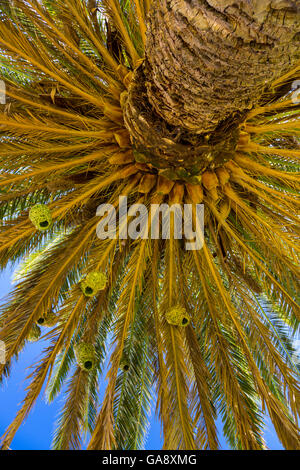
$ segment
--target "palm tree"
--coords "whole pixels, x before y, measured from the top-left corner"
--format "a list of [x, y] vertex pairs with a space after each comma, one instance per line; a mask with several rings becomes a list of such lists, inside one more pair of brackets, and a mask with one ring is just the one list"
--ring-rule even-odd
[[[2, 377], [6, 376], [28, 340], [38, 340], [42, 331], [49, 344], [32, 371], [26, 396], [15, 418], [2, 438], [2, 449], [9, 448], [17, 430], [34, 405], [45, 383], [49, 402], [64, 388], [65, 398], [53, 442], [54, 449], [79, 449], [86, 433], [92, 434], [88, 449], [142, 449], [154, 390], [166, 449], [218, 449], [218, 444], [216, 417], [221, 415], [225, 437], [234, 449], [264, 449], [264, 416], [267, 411], [285, 449], [299, 449], [299, 391], [292, 339], [298, 328], [297, 283], [297, 165], [300, 154], [299, 100], [292, 86], [300, 76], [299, 53], [300, 8], [297, 0], [250, 0], [246, 2], [187, 0], [18, 0], [1, 2], [0, 13], [1, 76], [6, 86], [6, 104], [1, 106], [1, 215], [0, 256], [2, 268], [21, 259], [17, 284], [2, 307], [0, 339], [6, 342], [6, 363], [0, 370]], [[202, 249], [189, 251], [172, 233], [170, 239], [99, 239], [95, 230], [99, 222], [97, 206], [107, 202], [118, 209], [119, 196], [127, 196], [129, 204], [205, 204], [205, 231]], [[106, 391], [102, 403], [98, 403], [98, 390], [109, 358]]]

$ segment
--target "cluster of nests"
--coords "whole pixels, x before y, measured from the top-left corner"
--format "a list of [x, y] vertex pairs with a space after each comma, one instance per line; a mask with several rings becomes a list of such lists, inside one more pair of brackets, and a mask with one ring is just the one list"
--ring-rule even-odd
[[[91, 297], [95, 295], [100, 291], [105, 289], [107, 282], [107, 276], [102, 272], [94, 271], [87, 274], [85, 278], [80, 282], [80, 287], [83, 293], [87, 297]], [[45, 315], [39, 318], [32, 328], [27, 339], [32, 342], [38, 340], [41, 334], [40, 326], [47, 327], [52, 327], [56, 325], [58, 321], [58, 317], [54, 312], [50, 312]], [[50, 218], [47, 219], [50, 220]]]
[[[87, 343], [82, 341], [75, 345], [74, 351], [78, 366], [83, 370], [90, 371], [94, 369], [96, 365], [97, 359], [95, 347], [92, 343]], [[104, 290], [107, 284], [107, 275], [102, 272], [94, 271], [87, 274], [85, 278], [80, 283], [80, 287], [83, 293], [87, 297], [92, 297], [98, 294], [99, 291]], [[51, 212], [47, 206], [42, 204], [37, 204], [30, 209], [29, 216], [30, 220], [37, 229], [43, 231], [51, 227], [52, 223], [52, 219]], [[38, 319], [36, 323], [32, 327], [28, 336], [28, 340], [32, 342], [37, 341], [41, 334], [41, 330], [40, 326], [47, 327], [52, 327], [57, 323], [58, 317], [53, 311]], [[171, 325], [185, 327], [190, 323], [190, 317], [185, 308], [179, 306], [175, 306], [166, 312], [166, 321]], [[130, 365], [128, 358], [123, 358], [120, 364], [120, 368], [125, 372], [129, 371]]]
[[[80, 342], [75, 346], [74, 351], [78, 366], [83, 370], [90, 371], [94, 369], [96, 365], [97, 359], [96, 351], [94, 346], [92, 343]], [[166, 319], [169, 324], [176, 326], [187, 326], [190, 322], [190, 318], [184, 308], [178, 306], [169, 310], [166, 314]], [[120, 367], [123, 372], [129, 371], [130, 367], [130, 362], [128, 358], [124, 356], [120, 363]]]

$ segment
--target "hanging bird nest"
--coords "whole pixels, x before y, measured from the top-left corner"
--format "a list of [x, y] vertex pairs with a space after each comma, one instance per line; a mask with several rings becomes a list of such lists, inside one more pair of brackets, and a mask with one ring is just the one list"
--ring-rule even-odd
[[37, 204], [30, 209], [29, 214], [29, 218], [33, 224], [38, 230], [43, 231], [44, 231], [50, 228], [52, 224], [52, 218], [50, 209], [45, 205], [43, 204]]
[[184, 307], [178, 306], [176, 306], [172, 308], [166, 313], [166, 318], [167, 322], [171, 325], [178, 326], [182, 326], [187, 327], [190, 322], [190, 317]]
[[40, 325], [44, 327], [50, 327], [54, 326], [57, 322], [58, 318], [54, 312], [51, 312], [44, 316], [41, 316], [37, 321], [38, 325]]
[[83, 370], [87, 371], [91, 371], [95, 367], [96, 361], [96, 355], [94, 346], [90, 343], [80, 342], [75, 346], [74, 351], [78, 366]]
[[29, 340], [27, 341], [33, 342], [37, 341], [41, 335], [41, 330], [38, 325], [34, 324], [33, 324], [27, 338]]
[[89, 273], [83, 281], [81, 281], [81, 289], [85, 296], [90, 297], [91, 297], [97, 294], [97, 293], [105, 288], [107, 283], [107, 277], [103, 272], [99, 272], [95, 271], [90, 273]]
[[120, 363], [120, 368], [125, 372], [127, 372], [129, 370], [130, 366], [129, 360], [127, 358], [123, 358]]

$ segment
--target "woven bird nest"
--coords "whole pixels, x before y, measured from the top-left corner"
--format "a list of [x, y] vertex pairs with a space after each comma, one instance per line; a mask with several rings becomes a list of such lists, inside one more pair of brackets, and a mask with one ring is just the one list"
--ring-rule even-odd
[[29, 218], [33, 224], [36, 228], [37, 229], [41, 231], [44, 231], [50, 228], [52, 224], [52, 218], [50, 209], [45, 205], [41, 204], [37, 204], [30, 209], [29, 214]]
[[38, 325], [34, 324], [33, 324], [27, 338], [29, 340], [27, 341], [33, 342], [37, 341], [41, 335], [41, 330]]
[[107, 279], [106, 275], [102, 272], [99, 272], [96, 271], [89, 273], [83, 281], [80, 283], [81, 289], [85, 296], [90, 297], [91, 297], [97, 294], [97, 293], [105, 288], [107, 283]]
[[178, 326], [182, 326], [186, 327], [190, 322], [190, 317], [184, 307], [176, 306], [172, 308], [166, 313], [166, 318], [167, 322], [171, 325]]
[[120, 368], [125, 372], [127, 372], [129, 370], [130, 366], [130, 364], [127, 358], [123, 358], [120, 363]]
[[51, 312], [46, 315], [39, 318], [37, 321], [38, 324], [44, 327], [50, 327], [54, 326], [57, 322], [58, 318], [55, 314], [54, 312]]
[[74, 351], [78, 366], [83, 370], [87, 371], [91, 371], [95, 367], [96, 361], [96, 355], [94, 346], [90, 343], [80, 342], [75, 346]]

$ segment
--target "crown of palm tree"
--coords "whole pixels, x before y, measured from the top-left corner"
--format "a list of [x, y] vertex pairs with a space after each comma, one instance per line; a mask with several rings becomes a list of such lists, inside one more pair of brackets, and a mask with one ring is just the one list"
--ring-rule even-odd
[[[58, 318], [43, 334], [50, 342], [30, 375], [31, 381], [21, 408], [2, 439], [2, 447], [8, 449], [18, 428], [31, 410], [46, 382], [48, 401], [53, 400], [67, 381], [65, 397], [53, 443], [55, 449], [79, 448], [86, 432], [91, 432], [90, 449], [134, 449], [143, 447], [154, 386], [166, 449], [218, 449], [216, 417], [222, 415], [225, 435], [232, 446], [241, 449], [264, 449], [264, 413], [267, 409], [283, 446], [294, 449], [299, 447], [297, 420], [299, 409], [297, 374], [289, 331], [296, 332], [300, 312], [297, 303], [297, 171], [300, 152], [299, 102], [292, 99], [291, 85], [300, 75], [300, 64], [271, 84], [260, 98], [259, 104], [242, 116], [237, 128], [234, 147], [218, 162], [208, 157], [198, 170], [183, 162], [178, 167], [136, 147], [123, 117], [135, 75], [143, 63], [147, 17], [151, 0], [104, 0], [100, 2], [77, 0], [17, 0], [0, 4], [1, 75], [6, 85], [7, 104], [1, 105], [0, 124], [1, 205], [0, 260], [2, 268], [25, 257], [16, 287], [1, 310], [0, 340], [5, 341], [7, 361], [0, 371], [5, 376], [29, 339], [37, 338], [36, 327], [39, 319]], [[100, 240], [97, 236], [97, 207], [104, 202], [118, 207], [119, 197], [126, 195], [130, 204], [203, 203], [205, 207], [205, 235], [202, 250], [188, 251], [179, 239]], [[108, 343], [112, 345], [105, 395], [102, 404], [98, 404], [98, 388], [109, 352]], [[188, 319], [186, 327], [173, 325], [182, 314]]]

